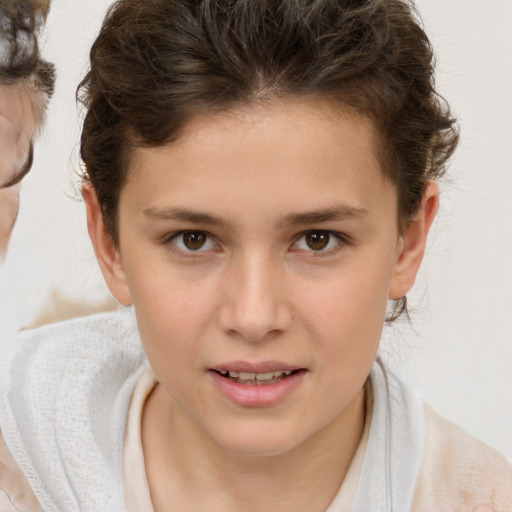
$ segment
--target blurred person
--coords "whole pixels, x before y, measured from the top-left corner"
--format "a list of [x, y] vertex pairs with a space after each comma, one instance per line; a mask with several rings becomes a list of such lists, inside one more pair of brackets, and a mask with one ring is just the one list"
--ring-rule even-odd
[[[41, 58], [38, 43], [38, 36], [48, 13], [49, 0], [0, 0], [0, 262], [3, 260], [18, 213], [21, 182], [31, 169], [33, 158], [33, 142], [43, 121], [47, 105], [53, 93], [55, 81], [55, 67]], [[9, 469], [14, 463], [0, 448], [0, 510], [4, 512], [16, 510], [11, 500], [5, 492], [6, 478], [11, 482], [20, 483], [18, 478], [11, 479], [12, 474]], [[10, 328], [2, 323], [0, 330], [3, 341]], [[6, 347], [2, 344], [2, 358]]]
[[33, 141], [43, 121], [48, 102], [54, 92], [55, 74], [54, 66], [41, 58], [38, 43], [38, 35], [46, 18], [49, 7], [49, 0], [1, 0], [0, 9], [0, 260], [4, 257], [19, 208], [19, 196], [22, 180], [30, 170], [33, 159]]

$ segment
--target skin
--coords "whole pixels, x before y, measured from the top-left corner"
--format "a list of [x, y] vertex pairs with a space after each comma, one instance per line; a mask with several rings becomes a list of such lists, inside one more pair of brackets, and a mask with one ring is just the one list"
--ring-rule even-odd
[[[427, 233], [438, 207], [438, 190], [429, 182], [420, 209], [404, 234], [398, 232], [396, 189], [379, 168], [373, 123], [358, 114], [334, 111], [331, 105], [295, 101], [227, 113], [198, 115], [190, 121], [179, 141], [157, 149], [137, 148], [131, 159], [129, 177], [119, 196], [119, 246], [113, 243], [104, 226], [94, 191], [87, 183], [82, 190], [87, 208], [89, 232], [105, 279], [115, 297], [124, 304], [134, 303], [144, 349], [159, 382], [144, 408], [142, 430], [147, 476], [156, 512], [172, 509], [222, 511], [298, 510], [325, 511], [341, 485], [361, 437], [364, 421], [364, 385], [379, 344], [388, 298], [400, 298], [411, 288], [423, 255]], [[227, 399], [213, 383], [211, 370], [231, 361], [278, 361], [305, 370], [298, 385], [280, 401], [267, 407], [246, 407]], [[210, 237], [200, 251], [186, 251], [183, 230], [206, 232]], [[312, 250], [305, 233], [331, 237], [326, 249]], [[217, 220], [214, 224], [204, 217], [176, 218], [176, 208], [207, 214]]]
[[24, 87], [15, 88], [15, 87], [0, 86], [0, 259], [5, 253], [19, 209], [19, 194], [21, 186], [20, 181], [30, 168], [31, 158], [31, 143], [39, 124], [39, 116], [34, 112], [33, 103], [33, 92], [28, 90]]

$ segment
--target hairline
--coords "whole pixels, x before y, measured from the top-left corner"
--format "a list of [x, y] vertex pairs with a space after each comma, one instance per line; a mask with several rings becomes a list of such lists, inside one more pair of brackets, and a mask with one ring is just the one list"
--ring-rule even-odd
[[[294, 102], [306, 103], [313, 107], [318, 113], [334, 120], [342, 118], [363, 119], [370, 124], [372, 141], [375, 152], [375, 160], [383, 178], [388, 180], [396, 190], [397, 229], [399, 234], [403, 233], [407, 225], [407, 219], [401, 218], [398, 184], [391, 171], [392, 159], [389, 151], [386, 147], [386, 139], [384, 134], [380, 135], [383, 130], [379, 130], [379, 119], [375, 112], [353, 103], [350, 99], [342, 94], [289, 94], [267, 94], [264, 101], [261, 94], [255, 94], [253, 98], [243, 101], [237, 101], [223, 105], [199, 107], [184, 115], [175, 133], [168, 139], [160, 144], [147, 144], [128, 127], [124, 128], [122, 163], [123, 173], [123, 179], [118, 190], [116, 207], [109, 231], [110, 236], [115, 245], [119, 246], [119, 221], [118, 217], [120, 196], [123, 189], [127, 184], [133, 172], [131, 168], [133, 154], [137, 149], [148, 148], [160, 148], [177, 143], [187, 137], [187, 129], [194, 119], [212, 113], [220, 115], [227, 115], [238, 112], [252, 112], [263, 109], [270, 109]], [[85, 176], [84, 182], [91, 181]]]

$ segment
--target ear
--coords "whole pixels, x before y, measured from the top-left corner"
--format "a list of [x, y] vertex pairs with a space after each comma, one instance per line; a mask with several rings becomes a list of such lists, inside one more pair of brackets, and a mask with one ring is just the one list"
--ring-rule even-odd
[[428, 181], [423, 195], [421, 204], [415, 216], [402, 236], [400, 240], [398, 257], [395, 267], [389, 291], [389, 298], [396, 300], [406, 295], [413, 285], [425, 251], [427, 237], [428, 233], [439, 207], [439, 191], [436, 183], [432, 181]]
[[81, 190], [86, 207], [87, 223], [88, 233], [94, 249], [96, 257], [106, 283], [109, 289], [115, 298], [124, 305], [130, 305], [132, 301], [119, 248], [114, 242], [111, 236], [108, 232], [104, 223], [102, 212], [95, 191], [90, 183], [84, 183]]

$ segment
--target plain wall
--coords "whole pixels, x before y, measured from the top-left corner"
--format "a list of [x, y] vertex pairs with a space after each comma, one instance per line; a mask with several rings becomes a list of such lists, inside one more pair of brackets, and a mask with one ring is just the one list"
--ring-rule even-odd
[[[442, 206], [435, 224], [421, 274], [411, 299], [413, 306], [411, 326], [402, 322], [385, 332], [386, 351], [403, 377], [415, 383], [426, 400], [442, 414], [512, 458], [512, 269], [512, 174], [510, 154], [512, 143], [512, 32], [509, 26], [512, 15], [512, 2], [507, 0], [422, 0], [417, 2], [438, 57], [438, 84], [460, 121], [462, 139], [447, 180], [441, 183]], [[58, 66], [58, 79], [56, 93], [49, 109], [46, 127], [36, 146], [34, 169], [24, 185], [19, 222], [12, 242], [8, 265], [15, 282], [12, 294], [21, 302], [25, 325], [30, 325], [50, 303], [55, 290], [67, 298], [99, 303], [108, 295], [96, 265], [86, 233], [84, 210], [75, 189], [78, 163], [79, 118], [73, 94], [87, 67], [87, 54], [109, 2], [105, 0], [53, 0], [44, 45], [44, 55]]]

